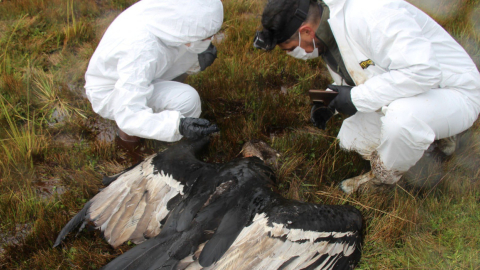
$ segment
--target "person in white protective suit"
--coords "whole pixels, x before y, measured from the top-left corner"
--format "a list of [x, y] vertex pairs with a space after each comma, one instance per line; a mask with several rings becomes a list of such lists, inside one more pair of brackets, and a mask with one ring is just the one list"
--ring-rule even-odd
[[305, 60], [322, 56], [335, 83], [327, 87], [339, 93], [328, 106], [315, 104], [312, 108], [311, 119], [315, 126], [323, 128], [335, 111], [350, 115], [342, 124], [338, 137], [342, 148], [356, 151], [370, 161], [372, 170], [366, 174], [342, 181], [340, 186], [347, 194], [359, 190], [374, 190], [378, 186], [395, 184], [406, 171], [415, 164], [434, 141], [439, 140], [450, 142], [443, 150], [447, 154], [451, 154], [455, 148], [454, 136], [470, 128], [478, 117], [480, 110], [480, 75], [476, 66], [464, 49], [439, 25], [427, 15], [406, 1], [398, 0], [366, 0], [362, 1], [338, 0], [311, 1], [306, 0], [270, 0], [265, 7], [262, 17], [263, 30], [256, 33], [254, 47], [270, 50], [277, 45], [290, 55]]
[[113, 21], [106, 31], [92, 57], [86, 72], [86, 94], [95, 112], [108, 119], [115, 121], [119, 128], [120, 137], [125, 140], [135, 140], [139, 137], [169, 142], [180, 140], [183, 136], [193, 139], [218, 131], [217, 125], [210, 125], [208, 120], [199, 118], [201, 111], [200, 97], [195, 89], [186, 84], [172, 80], [185, 74], [191, 74], [204, 69], [212, 63], [216, 56], [216, 51], [211, 42], [211, 37], [219, 31], [223, 21], [223, 7], [220, 0], [199, 0], [195, 1], [179, 0], [141, 0], [124, 11]]

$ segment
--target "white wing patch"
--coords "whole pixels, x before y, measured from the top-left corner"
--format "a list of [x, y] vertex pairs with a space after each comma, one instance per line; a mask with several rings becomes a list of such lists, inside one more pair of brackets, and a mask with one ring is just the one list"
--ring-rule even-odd
[[149, 157], [143, 162], [120, 176], [113, 182], [94, 197], [86, 216], [86, 221], [92, 221], [98, 229], [100, 228], [109, 244], [115, 248], [129, 240], [137, 244], [146, 240], [159, 234], [161, 229], [160, 221], [166, 217], [169, 211], [166, 208], [168, 201], [179, 194], [183, 194], [183, 186], [180, 182], [175, 180], [172, 176], [164, 173], [163, 171], [157, 172], [151, 162], [156, 154]]
[[306, 231], [299, 229], [291, 229], [285, 228], [284, 224], [273, 223], [273, 227], [270, 231], [272, 236], [277, 237], [281, 237], [286, 236], [289, 240], [294, 241], [298, 241], [305, 240], [314, 241], [315, 239], [322, 238], [331, 237], [338, 238], [342, 238], [346, 236], [352, 236], [356, 232], [324, 232]]
[[[300, 229], [287, 229], [284, 225], [275, 223], [273, 227], [268, 226], [268, 219], [264, 213], [255, 216], [252, 224], [242, 230], [242, 231], [231, 246], [218, 262], [208, 267], [202, 267], [197, 260], [194, 260], [192, 255], [186, 258], [179, 263], [181, 269], [192, 269], [218, 270], [225, 269], [264, 270], [277, 269], [283, 265], [287, 261], [291, 260], [289, 265], [281, 269], [288, 270], [296, 270], [308, 267], [322, 256], [328, 253], [332, 258], [325, 261], [314, 269], [330, 269], [334, 267], [336, 262], [342, 257], [351, 255], [357, 247], [346, 243], [339, 242], [330, 243], [326, 241], [315, 242], [315, 239], [332, 236], [337, 239], [346, 236], [353, 235], [354, 232], [341, 233], [337, 232], [324, 232], [304, 231]], [[195, 252], [195, 257], [198, 258], [203, 245]], [[284, 241], [278, 237], [282, 237], [291, 241]], [[302, 242], [293, 242], [302, 240]]]
[[162, 177], [165, 184], [169, 186], [174, 189], [179, 190], [180, 194], [183, 195], [184, 195], [183, 191], [184, 185], [181, 184], [181, 182], [177, 181], [171, 176], [167, 174], [164, 173], [163, 170], [159, 172], [160, 177]]

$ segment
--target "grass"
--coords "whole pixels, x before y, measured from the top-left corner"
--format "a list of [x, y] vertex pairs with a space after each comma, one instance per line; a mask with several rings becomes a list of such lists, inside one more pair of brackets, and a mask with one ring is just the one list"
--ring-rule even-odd
[[[479, 216], [480, 186], [480, 128], [478, 123], [462, 137], [461, 148], [443, 164], [424, 157], [409, 173], [402, 184], [389, 193], [370, 196], [361, 195], [347, 196], [336, 187], [341, 180], [368, 171], [370, 164], [354, 153], [342, 151], [335, 139], [343, 118], [336, 115], [325, 132], [314, 128], [309, 123], [310, 104], [306, 92], [311, 88], [323, 89], [331, 80], [321, 60], [298, 61], [277, 50], [267, 54], [252, 48], [252, 36], [258, 27], [263, 6], [262, 1], [244, 0], [224, 0], [225, 18], [221, 31], [225, 37], [217, 46], [220, 57], [205, 72], [189, 77], [188, 83], [198, 90], [203, 102], [203, 116], [221, 127], [220, 136], [214, 137], [209, 151], [203, 158], [211, 162], [224, 162], [236, 157], [243, 143], [253, 138], [265, 140], [282, 154], [277, 171], [279, 192], [289, 198], [319, 203], [353, 205], [364, 213], [366, 228], [365, 250], [359, 269], [480, 269]], [[18, 0], [0, 2], [0, 146], [0, 236], [3, 248], [0, 252], [0, 269], [97, 269], [131, 247], [127, 243], [115, 251], [104, 242], [98, 232], [86, 230], [76, 237], [70, 236], [62, 248], [52, 249], [52, 244], [61, 228], [101, 187], [101, 174], [113, 174], [132, 164], [124, 152], [116, 148], [112, 140], [99, 140], [101, 131], [111, 127], [111, 122], [102, 120], [92, 110], [83, 93], [84, 75], [89, 60], [106, 28], [118, 13], [136, 1], [132, 0], [77, 1], [65, 0]], [[480, 62], [479, 12], [480, 0], [436, 1], [416, 1], [411, 2], [419, 6], [432, 16], [462, 44], [479, 66]], [[147, 141], [149, 147], [160, 147], [158, 143]]]

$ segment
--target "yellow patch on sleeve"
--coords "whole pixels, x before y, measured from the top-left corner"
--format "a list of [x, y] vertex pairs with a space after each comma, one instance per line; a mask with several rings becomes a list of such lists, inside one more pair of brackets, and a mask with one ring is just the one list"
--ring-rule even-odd
[[363, 61], [360, 63], [360, 66], [363, 68], [361, 69], [365, 69], [367, 68], [371, 65], [375, 66], [375, 63], [370, 59]]

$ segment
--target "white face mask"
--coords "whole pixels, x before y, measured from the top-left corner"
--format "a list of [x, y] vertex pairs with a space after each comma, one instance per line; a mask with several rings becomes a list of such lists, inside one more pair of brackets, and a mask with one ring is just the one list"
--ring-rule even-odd
[[203, 40], [192, 42], [190, 44], [190, 46], [186, 46], [186, 50], [192, 53], [199, 54], [205, 51], [210, 46], [211, 40], [209, 39], [205, 40]]
[[319, 48], [316, 48], [314, 39], [313, 38], [314, 49], [311, 53], [307, 53], [304, 49], [300, 47], [301, 42], [301, 38], [300, 33], [299, 31], [299, 46], [296, 47], [293, 51], [289, 52], [287, 52], [287, 55], [289, 55], [295, 58], [305, 60], [316, 58], [319, 56], [318, 49]]

